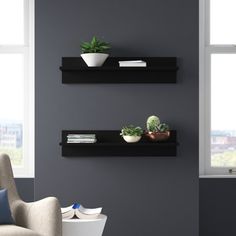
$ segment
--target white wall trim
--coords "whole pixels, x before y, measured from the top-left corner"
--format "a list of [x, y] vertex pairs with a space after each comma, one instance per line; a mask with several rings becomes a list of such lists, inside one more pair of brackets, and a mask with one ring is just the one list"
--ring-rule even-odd
[[211, 167], [211, 151], [210, 149], [211, 145], [210, 141], [211, 123], [211, 79], [211, 54], [225, 54], [236, 53], [236, 45], [210, 45], [210, 0], [199, 0], [199, 178], [236, 178], [236, 175], [229, 173], [230, 166], [226, 168], [222, 167]]
[[24, 95], [24, 107], [23, 140], [23, 166], [18, 166], [20, 167], [13, 166], [14, 177], [19, 178], [34, 178], [35, 173], [35, 169], [34, 165], [35, 161], [35, 58], [35, 37], [34, 39], [35, 31], [35, 22], [34, 18], [35, 14], [35, 5], [34, 0], [24, 0], [24, 45], [0, 45], [0, 54], [18, 53], [22, 54], [24, 57], [25, 66], [24, 71], [24, 90], [26, 91]]

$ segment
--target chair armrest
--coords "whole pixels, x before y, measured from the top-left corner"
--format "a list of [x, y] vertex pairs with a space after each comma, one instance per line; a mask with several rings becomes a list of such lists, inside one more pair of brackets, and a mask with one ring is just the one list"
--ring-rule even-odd
[[12, 213], [17, 225], [30, 229], [43, 236], [62, 236], [62, 218], [60, 209], [60, 205], [58, 201], [55, 197], [50, 197], [34, 202], [30, 203], [26, 203], [20, 200], [16, 201], [12, 204]]

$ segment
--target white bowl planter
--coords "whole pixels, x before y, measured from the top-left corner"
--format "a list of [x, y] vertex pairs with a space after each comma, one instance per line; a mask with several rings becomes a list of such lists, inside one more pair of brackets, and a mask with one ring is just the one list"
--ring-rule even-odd
[[128, 143], [134, 143], [138, 142], [141, 138], [141, 136], [131, 136], [125, 135], [127, 136], [123, 136], [123, 139]]
[[81, 56], [87, 65], [87, 66], [92, 67], [98, 67], [102, 66], [105, 61], [109, 55], [110, 54], [100, 53], [83, 53], [85, 54], [81, 54]]

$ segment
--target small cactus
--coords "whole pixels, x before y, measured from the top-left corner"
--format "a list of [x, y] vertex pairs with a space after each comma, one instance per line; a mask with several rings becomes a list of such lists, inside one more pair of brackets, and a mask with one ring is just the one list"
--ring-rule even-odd
[[160, 121], [159, 117], [153, 115], [153, 116], [148, 117], [146, 125], [147, 125], [147, 130], [150, 132], [157, 132], [158, 130], [158, 126], [160, 125]]

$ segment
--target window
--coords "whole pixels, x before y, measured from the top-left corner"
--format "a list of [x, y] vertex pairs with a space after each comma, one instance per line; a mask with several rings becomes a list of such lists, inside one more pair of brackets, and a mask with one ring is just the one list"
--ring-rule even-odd
[[236, 174], [236, 145], [236, 57], [236, 28], [235, 30], [236, 15], [234, 11], [236, 4], [236, 0], [200, 0], [200, 13], [199, 18], [200, 24], [199, 39], [200, 49], [199, 59], [200, 71], [199, 98], [200, 110], [200, 134], [199, 138], [200, 170], [200, 175], [229, 175]]
[[0, 95], [0, 153], [6, 153], [10, 156], [13, 168], [14, 175], [17, 177], [34, 177], [34, 4], [33, 0], [0, 0], [0, 86], [1, 90]]

